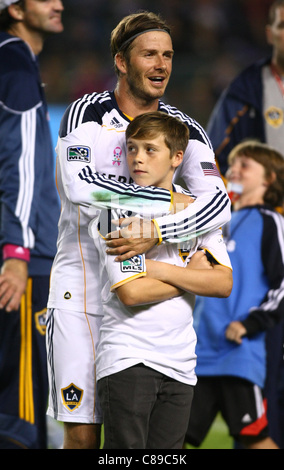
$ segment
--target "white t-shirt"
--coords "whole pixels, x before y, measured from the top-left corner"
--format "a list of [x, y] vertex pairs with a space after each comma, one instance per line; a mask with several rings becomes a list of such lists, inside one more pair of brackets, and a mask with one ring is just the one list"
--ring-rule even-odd
[[[232, 268], [220, 229], [182, 244], [162, 244], [151, 249], [146, 255], [136, 256], [127, 261], [115, 262], [115, 257], [105, 254], [105, 241], [94, 226], [94, 242], [100, 254], [100, 275], [102, 282], [101, 296], [104, 314], [100, 330], [100, 338], [97, 350], [96, 365], [97, 380], [103, 377], [130, 367], [138, 363], [142, 363], [176, 380], [192, 385], [196, 383], [195, 369], [196, 361], [195, 349], [196, 343], [196, 336], [193, 326], [193, 310], [195, 302], [195, 295], [187, 293], [181, 296], [157, 303], [134, 307], [127, 307], [120, 302], [115, 292], [115, 288], [136, 278], [144, 276], [147, 270], [147, 258], [185, 267], [189, 259], [198, 248], [204, 248], [221, 264]], [[181, 188], [175, 187], [180, 192]]]

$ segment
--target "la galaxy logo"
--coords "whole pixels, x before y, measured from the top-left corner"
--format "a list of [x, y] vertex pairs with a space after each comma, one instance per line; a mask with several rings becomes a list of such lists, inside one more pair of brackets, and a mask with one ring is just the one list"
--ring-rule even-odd
[[35, 313], [35, 321], [36, 327], [39, 332], [42, 336], [44, 336], [46, 332], [46, 316], [47, 310], [45, 307], [44, 309], [40, 311]]
[[72, 412], [73, 411], [79, 407], [81, 403], [83, 395], [83, 390], [71, 383], [68, 387], [61, 389], [63, 404], [68, 410]]
[[268, 124], [275, 128], [279, 128], [283, 123], [283, 113], [282, 109], [271, 106], [265, 112], [265, 118]]
[[79, 161], [87, 163], [91, 161], [91, 151], [89, 147], [83, 146], [75, 146], [73, 147], [68, 147], [67, 152], [67, 160], [70, 161]]
[[133, 257], [121, 262], [120, 264], [122, 273], [123, 272], [131, 272], [140, 273], [144, 271], [144, 264], [143, 259], [141, 255], [137, 255]]

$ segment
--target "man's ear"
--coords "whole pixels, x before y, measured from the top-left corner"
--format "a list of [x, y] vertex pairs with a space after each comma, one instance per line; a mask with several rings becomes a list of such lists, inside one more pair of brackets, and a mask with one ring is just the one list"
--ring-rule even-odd
[[182, 162], [183, 160], [183, 156], [184, 154], [182, 150], [180, 150], [176, 152], [172, 158], [172, 166], [173, 168], [177, 168]]
[[18, 4], [14, 3], [15, 4], [11, 4], [8, 8], [8, 11], [10, 15], [14, 20], [18, 21], [22, 21], [24, 17], [24, 12], [23, 10]]
[[124, 74], [127, 72], [127, 68], [126, 61], [123, 54], [119, 52], [115, 56], [115, 64], [120, 73]]

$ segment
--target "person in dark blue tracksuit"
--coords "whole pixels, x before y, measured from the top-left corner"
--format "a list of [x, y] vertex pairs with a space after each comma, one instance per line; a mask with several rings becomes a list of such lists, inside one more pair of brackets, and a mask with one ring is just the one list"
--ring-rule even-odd
[[209, 120], [206, 130], [211, 140], [222, 176], [225, 176], [228, 166], [227, 158], [233, 147], [245, 139], [256, 139], [262, 142], [267, 143], [283, 154], [284, 144], [284, 72], [283, 59], [284, 39], [282, 31], [282, 26], [284, 19], [284, 0], [276, 0], [270, 5], [267, 24], [265, 30], [267, 41], [272, 50], [270, 55], [254, 63], [243, 70], [229, 85], [223, 92], [215, 106]]
[[[283, 32], [284, 12], [284, 0], [274, 0], [269, 8], [267, 24], [265, 30], [267, 42], [271, 47], [271, 54], [249, 66], [238, 75], [221, 95], [211, 115], [206, 129], [212, 143], [221, 174], [225, 177], [228, 166], [227, 158], [231, 150], [238, 144], [246, 139], [255, 139], [270, 145], [282, 154], [284, 153], [284, 68], [283, 64], [284, 38]], [[277, 363], [274, 359], [271, 364], [277, 370], [279, 386], [282, 391], [282, 404], [276, 415], [268, 410], [271, 430], [273, 437], [284, 448], [284, 379], [283, 362]], [[269, 350], [269, 357], [279, 357], [283, 355], [284, 325], [280, 325], [267, 335], [267, 346]], [[281, 429], [279, 429], [279, 412], [282, 416], [281, 423]]]
[[41, 50], [46, 33], [58, 33], [62, 31], [61, 15], [63, 8], [61, 0], [54, 0], [48, 4], [29, 0], [0, 0], [0, 207], [0, 360], [0, 449], [23, 448], [41, 449], [46, 448], [46, 413], [48, 386], [47, 379], [45, 337], [45, 317], [49, 287], [50, 270], [56, 250], [57, 226], [60, 213], [59, 200], [55, 183], [54, 158], [46, 103], [38, 67], [37, 56]]
[[228, 179], [232, 187], [232, 193], [236, 193], [234, 186], [240, 191], [240, 195], [233, 205], [232, 219], [224, 231], [227, 247], [233, 270], [233, 287], [230, 297], [226, 299], [204, 298], [199, 319], [196, 323], [197, 343], [196, 351], [197, 357], [196, 373], [198, 378], [185, 442], [195, 445], [200, 445], [208, 431], [217, 413], [221, 412], [229, 428], [230, 434], [246, 448], [276, 448], [269, 425], [270, 413], [279, 412], [279, 399], [274, 366], [284, 361], [282, 355], [270, 357], [271, 348], [266, 348], [266, 337], [273, 331], [272, 339], [277, 334], [279, 323], [283, 323], [284, 311], [284, 218], [275, 208], [283, 206], [284, 194], [284, 160], [281, 154], [268, 146], [255, 141], [248, 141], [235, 147], [229, 155], [229, 164]]

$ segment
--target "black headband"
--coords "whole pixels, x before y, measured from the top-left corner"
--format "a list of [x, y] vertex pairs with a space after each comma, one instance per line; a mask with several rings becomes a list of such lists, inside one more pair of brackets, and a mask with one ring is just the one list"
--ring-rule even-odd
[[150, 29], [142, 31], [132, 36], [128, 39], [122, 43], [122, 44], [118, 50], [117, 53], [118, 53], [127, 45], [131, 42], [137, 37], [145, 33], [151, 32], [153, 31], [157, 31], [164, 32], [170, 35], [170, 33], [164, 29], [158, 28], [152, 28], [154, 29]]

